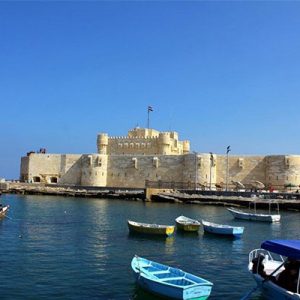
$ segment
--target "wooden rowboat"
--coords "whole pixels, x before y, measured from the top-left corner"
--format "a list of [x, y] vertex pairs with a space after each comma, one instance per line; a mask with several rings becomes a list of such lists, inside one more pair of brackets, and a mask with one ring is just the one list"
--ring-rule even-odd
[[128, 227], [130, 231], [130, 232], [137, 233], [145, 234], [160, 235], [169, 236], [173, 234], [174, 232], [175, 226], [165, 225], [151, 224], [135, 222], [130, 220], [128, 220]]
[[131, 264], [135, 277], [136, 283], [142, 288], [154, 294], [173, 299], [198, 300], [204, 300], [209, 297], [213, 285], [214, 284], [204, 279], [183, 271], [179, 269], [171, 267], [143, 258], [135, 256], [132, 260]]
[[180, 216], [175, 219], [177, 228], [179, 230], [190, 232], [194, 232], [198, 231], [201, 225], [201, 224], [199, 221], [192, 219], [189, 218], [184, 216]]
[[245, 227], [239, 227], [227, 225], [218, 224], [202, 220], [202, 223], [204, 231], [206, 232], [223, 235], [227, 235], [232, 236], [239, 237], [243, 234], [244, 228]]

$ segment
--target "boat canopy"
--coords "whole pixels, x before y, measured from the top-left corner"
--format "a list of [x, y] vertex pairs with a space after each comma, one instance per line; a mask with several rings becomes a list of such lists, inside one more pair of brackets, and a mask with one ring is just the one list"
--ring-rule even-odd
[[300, 240], [267, 240], [261, 244], [261, 248], [272, 252], [281, 255], [297, 260], [300, 259]]

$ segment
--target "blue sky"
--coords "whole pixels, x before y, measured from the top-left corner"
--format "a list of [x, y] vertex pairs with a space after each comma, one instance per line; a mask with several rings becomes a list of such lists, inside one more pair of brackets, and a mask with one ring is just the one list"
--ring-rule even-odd
[[155, 111], [151, 115], [151, 127], [161, 131], [173, 130], [178, 131], [181, 139], [190, 139], [192, 151], [224, 153], [227, 146], [231, 144], [232, 154], [300, 154], [299, 126], [300, 122], [300, 2], [282, 1], [245, 1], [219, 2], [187, 1], [79, 2], [0, 2], [0, 105], [1, 110], [0, 177], [18, 178], [20, 159], [26, 152], [44, 147], [51, 153], [96, 153], [96, 134], [103, 131], [113, 136], [125, 136], [128, 130], [138, 125], [144, 128], [147, 118], [147, 106], [151, 105]]

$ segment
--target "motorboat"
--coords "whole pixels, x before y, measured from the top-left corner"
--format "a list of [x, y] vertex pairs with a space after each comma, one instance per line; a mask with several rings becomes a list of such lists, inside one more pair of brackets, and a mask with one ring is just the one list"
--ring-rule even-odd
[[252, 250], [249, 255], [248, 269], [253, 276], [257, 284], [257, 286], [262, 292], [266, 299], [279, 300], [300, 300], [300, 240], [266, 240], [261, 244], [261, 248]]

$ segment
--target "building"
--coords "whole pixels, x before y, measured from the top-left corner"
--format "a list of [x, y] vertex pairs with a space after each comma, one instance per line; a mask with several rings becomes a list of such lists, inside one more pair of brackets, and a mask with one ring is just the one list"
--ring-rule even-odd
[[178, 132], [160, 132], [154, 129], [142, 128], [134, 128], [124, 137], [109, 137], [105, 132], [97, 135], [97, 153], [77, 155], [71, 154], [50, 154], [43, 150], [39, 153], [29, 152], [26, 156], [21, 158], [21, 169], [20, 180], [26, 182], [37, 182], [72, 185], [129, 188], [144, 188], [146, 180], [160, 182], [179, 182], [191, 187], [205, 187], [214, 189], [216, 185], [224, 187], [226, 180], [230, 183], [235, 180], [249, 186], [255, 181], [260, 181], [267, 187], [282, 189], [289, 187], [298, 187], [300, 182], [300, 155], [270, 155], [266, 156], [220, 155], [205, 153], [190, 153], [190, 141], [179, 141]]

